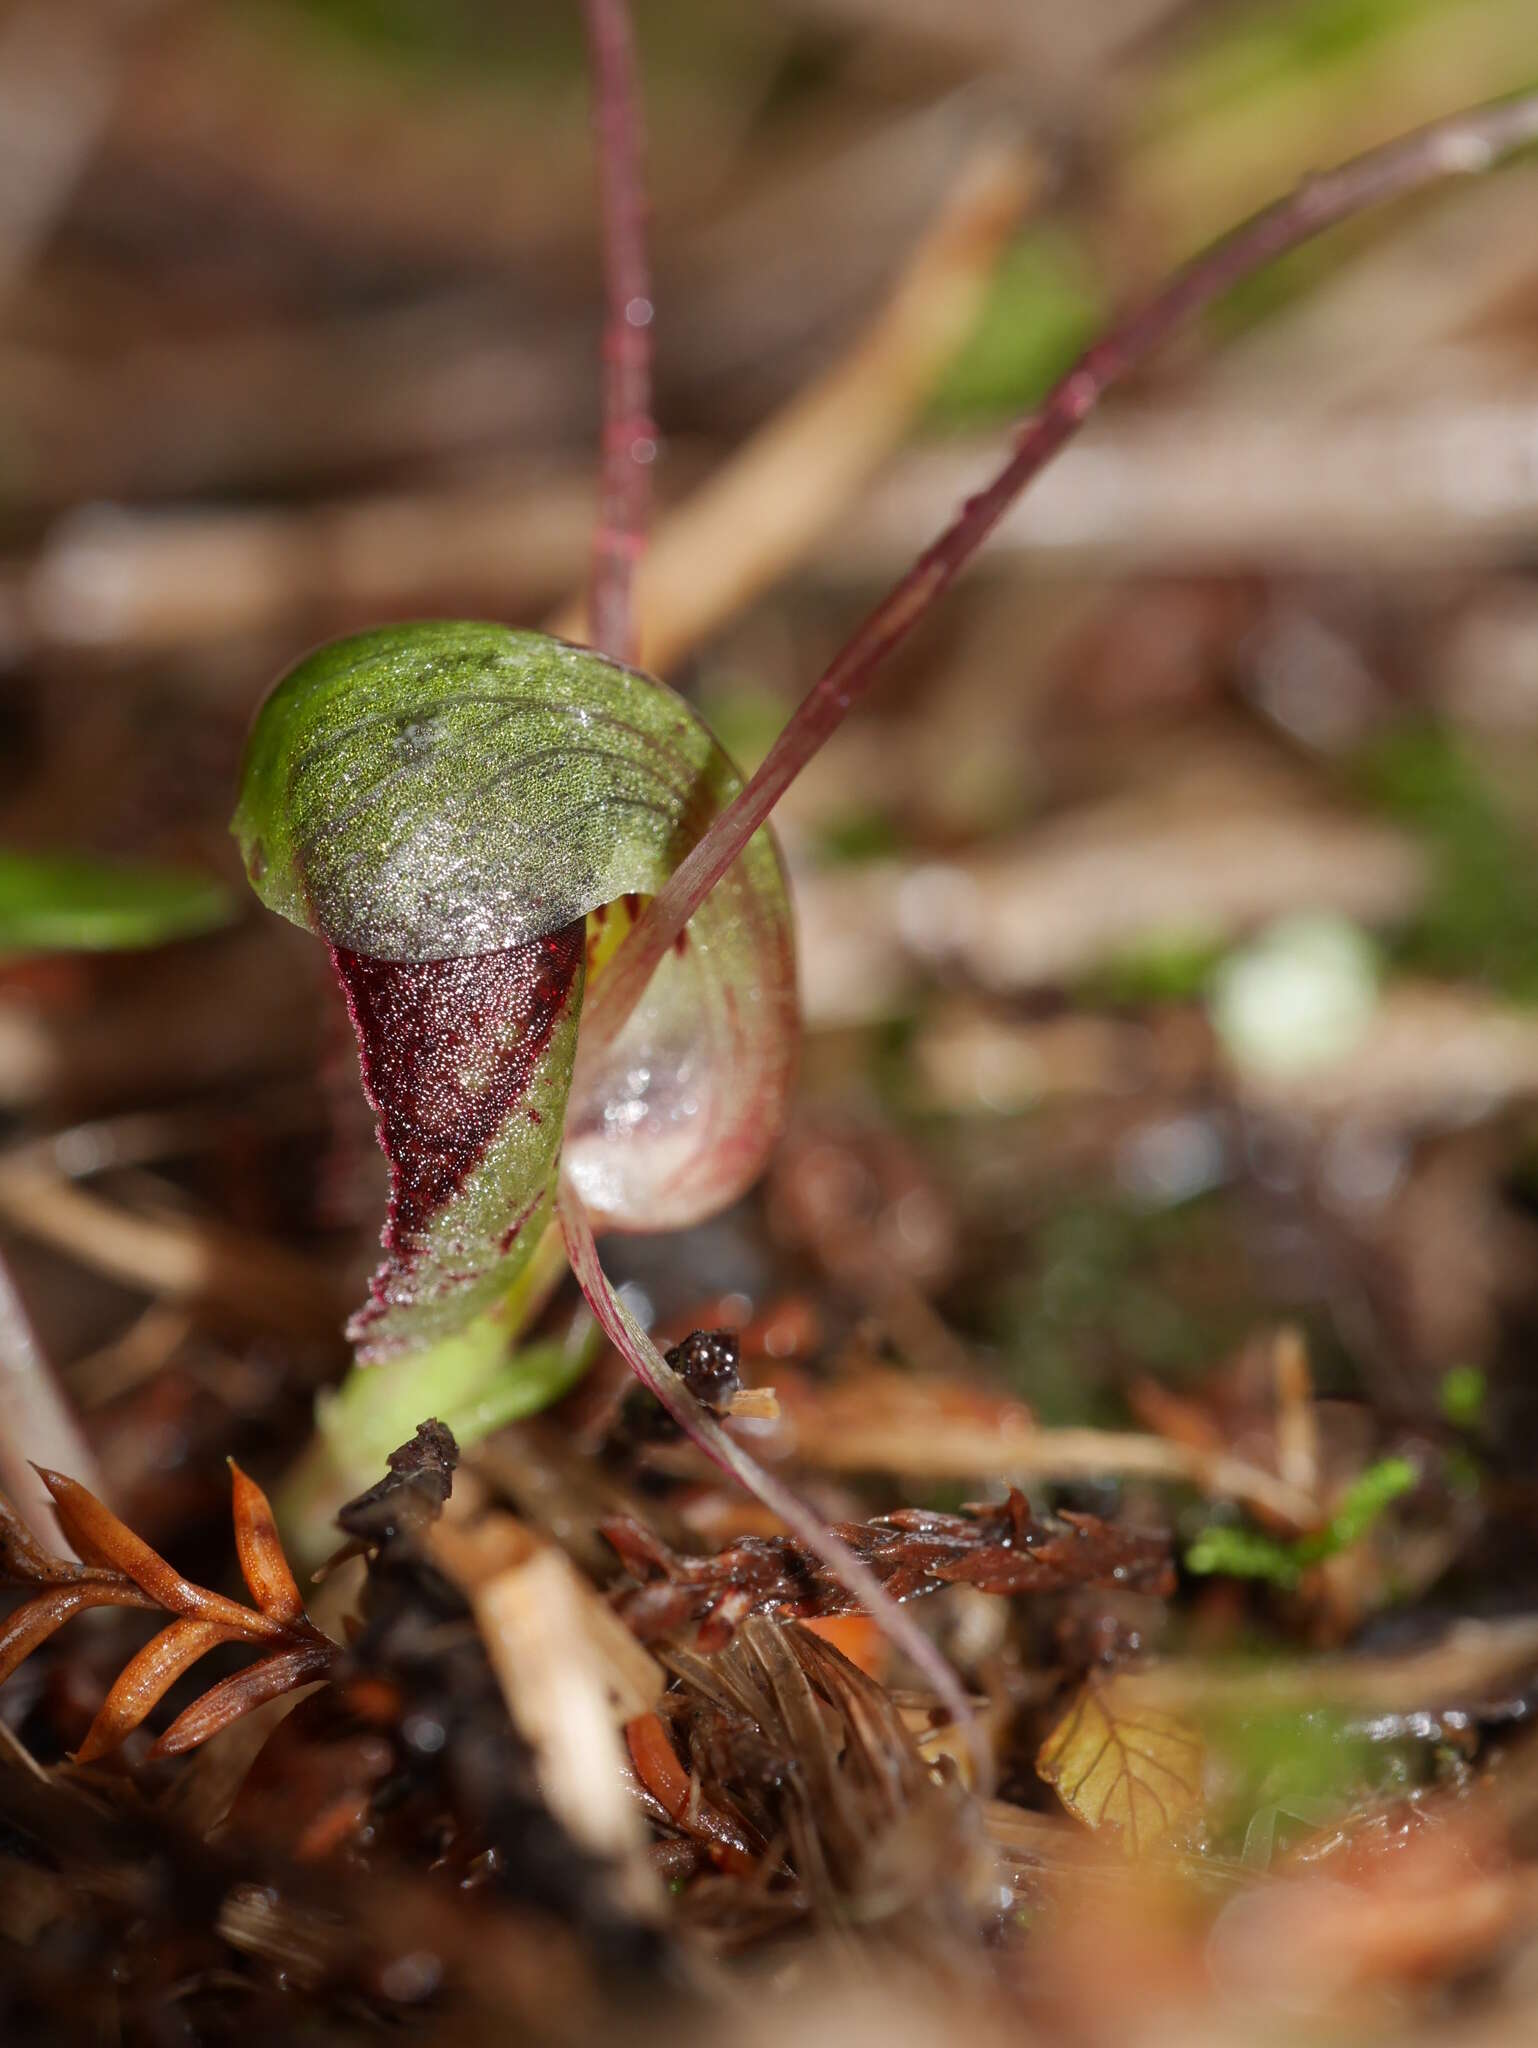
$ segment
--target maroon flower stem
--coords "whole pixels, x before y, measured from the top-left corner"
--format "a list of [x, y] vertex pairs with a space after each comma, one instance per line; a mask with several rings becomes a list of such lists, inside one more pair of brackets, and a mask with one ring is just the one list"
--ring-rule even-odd
[[903, 641], [977, 551], [1012, 502], [1073, 436], [1107, 390], [1145, 362], [1178, 328], [1276, 258], [1352, 215], [1454, 176], [1479, 173], [1538, 138], [1538, 92], [1461, 112], [1313, 178], [1205, 251], [1089, 349], [1015, 432], [1009, 458], [990, 483], [972, 497], [849, 639], [785, 725], [757, 773], [689, 853], [641, 917], [589, 995], [582, 1031], [590, 1054], [612, 1043], [670, 946], [798, 774], [870, 688], [885, 657]]
[[828, 1568], [838, 1582], [921, 1672], [956, 1725], [965, 1730], [971, 1748], [976, 1788], [986, 1796], [992, 1782], [992, 1762], [964, 1687], [934, 1642], [885, 1590], [876, 1574], [794, 1493], [744, 1451], [691, 1392], [622, 1303], [602, 1269], [589, 1218], [575, 1190], [563, 1179], [558, 1189], [557, 1207], [571, 1269], [601, 1328], [635, 1374], [703, 1453], [774, 1514], [790, 1534]]
[[627, 0], [583, 0], [593, 83], [593, 110], [599, 177], [606, 311], [603, 345], [603, 415], [600, 505], [594, 536], [588, 635], [593, 646], [617, 660], [633, 660], [636, 640], [632, 589], [634, 567], [644, 548], [650, 501], [650, 467], [656, 454], [656, 431], [651, 418], [651, 330], [654, 314], [646, 247], [641, 125], [634, 44]]

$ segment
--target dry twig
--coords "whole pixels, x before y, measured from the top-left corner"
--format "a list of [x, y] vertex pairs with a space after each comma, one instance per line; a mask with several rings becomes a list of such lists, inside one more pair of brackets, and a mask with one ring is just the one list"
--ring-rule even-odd
[[310, 1337], [330, 1333], [337, 1325], [340, 1304], [336, 1280], [330, 1269], [275, 1244], [262, 1242], [211, 1220], [137, 1214], [20, 1158], [0, 1165], [0, 1216], [29, 1236], [64, 1249], [90, 1267], [138, 1289], [176, 1299], [210, 1302], [260, 1323]]
[[1302, 1530], [1318, 1525], [1322, 1510], [1317, 1498], [1233, 1454], [1154, 1435], [1079, 1427], [1040, 1427], [1021, 1405], [949, 1381], [936, 1386], [903, 1375], [869, 1372], [849, 1377], [840, 1387], [816, 1392], [782, 1383], [779, 1391], [789, 1444], [802, 1462], [826, 1471], [882, 1471], [925, 1482], [995, 1478], [1015, 1484], [1112, 1476], [1142, 1477], [1191, 1485], [1212, 1496], [1241, 1502], [1284, 1528]]

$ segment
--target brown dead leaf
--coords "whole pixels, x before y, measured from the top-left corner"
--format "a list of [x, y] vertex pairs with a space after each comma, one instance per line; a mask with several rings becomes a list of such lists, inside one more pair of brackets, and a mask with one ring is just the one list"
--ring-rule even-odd
[[4, 1683], [34, 1649], [75, 1615], [93, 1607], [113, 1605], [153, 1610], [156, 1603], [132, 1582], [94, 1577], [72, 1584], [60, 1585], [17, 1607], [0, 1626], [0, 1684]]
[[1143, 1702], [1137, 1675], [1125, 1674], [1107, 1681], [1089, 1680], [1073, 1698], [1037, 1752], [1037, 1770], [1074, 1817], [1093, 1830], [1104, 1830], [1119, 1838], [1132, 1857], [1177, 1834], [1199, 1814], [1202, 1804], [1203, 1742], [1193, 1725]]
[[54, 1555], [43, 1549], [7, 1501], [0, 1497], [0, 1581], [11, 1584], [76, 1584], [87, 1578], [99, 1579], [116, 1574], [104, 1574], [101, 1568], [77, 1563]]
[[186, 1580], [83, 1485], [61, 1473], [36, 1468], [53, 1499], [63, 1533], [87, 1563], [123, 1574], [149, 1594], [155, 1603], [170, 1612], [222, 1624], [246, 1640], [283, 1638], [284, 1624]]
[[151, 1748], [151, 1759], [181, 1755], [201, 1744], [259, 1706], [329, 1671], [334, 1653], [329, 1645], [317, 1643], [279, 1652], [256, 1662], [210, 1688], [173, 1721]]
[[268, 1498], [231, 1458], [229, 1463], [233, 1484], [234, 1531], [241, 1571], [252, 1596], [263, 1613], [279, 1623], [291, 1624], [304, 1616], [304, 1602], [285, 1555]]
[[231, 1638], [231, 1632], [217, 1623], [183, 1617], [162, 1630], [128, 1663], [114, 1684], [74, 1757], [79, 1764], [94, 1761], [117, 1747], [139, 1725], [177, 1679], [208, 1651]]

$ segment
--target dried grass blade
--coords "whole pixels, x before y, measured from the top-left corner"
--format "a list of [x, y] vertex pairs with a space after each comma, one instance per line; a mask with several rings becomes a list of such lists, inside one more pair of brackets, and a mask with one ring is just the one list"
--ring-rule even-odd
[[294, 1624], [304, 1616], [304, 1602], [282, 1546], [271, 1506], [265, 1492], [230, 1458], [233, 1487], [234, 1530], [241, 1571], [253, 1598], [264, 1614], [284, 1624]]
[[230, 1630], [218, 1623], [199, 1619], [180, 1619], [158, 1633], [127, 1665], [111, 1689], [74, 1758], [77, 1763], [90, 1763], [116, 1748], [138, 1726], [180, 1676], [211, 1649], [233, 1638]]
[[265, 1703], [327, 1672], [335, 1650], [318, 1643], [268, 1656], [213, 1686], [170, 1724], [151, 1749], [150, 1757], [156, 1759], [185, 1754]]

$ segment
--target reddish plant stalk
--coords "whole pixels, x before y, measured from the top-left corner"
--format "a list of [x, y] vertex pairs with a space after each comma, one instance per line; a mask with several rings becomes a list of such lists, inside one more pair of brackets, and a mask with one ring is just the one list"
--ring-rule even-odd
[[637, 1377], [706, 1456], [770, 1510], [793, 1537], [824, 1564], [843, 1587], [923, 1675], [954, 1722], [968, 1733], [978, 1790], [986, 1793], [991, 1782], [991, 1762], [965, 1690], [936, 1644], [886, 1591], [876, 1574], [798, 1496], [750, 1457], [696, 1398], [630, 1314], [602, 1270], [589, 1218], [576, 1192], [563, 1180], [558, 1189], [557, 1206], [570, 1266], [601, 1328]]
[[[653, 310], [645, 244], [639, 106], [633, 38], [626, 0], [584, 0], [594, 90], [607, 310], [604, 345], [601, 503], [595, 532], [588, 631], [591, 644], [614, 659], [633, 661], [637, 639], [633, 599], [634, 568], [644, 548], [649, 502], [649, 466], [655, 455], [655, 429], [650, 416], [650, 338]], [[973, 1742], [980, 1784], [991, 1772], [964, 1689], [932, 1641], [887, 1595], [876, 1577], [799, 1499], [743, 1451], [688, 1389], [626, 1309], [602, 1269], [589, 1218], [575, 1190], [562, 1179], [556, 1202], [570, 1266], [600, 1326], [632, 1370], [703, 1453], [773, 1512], [792, 1535], [827, 1566], [851, 1597], [876, 1615], [895, 1644], [905, 1651]]]
[[634, 41], [626, 0], [583, 0], [593, 84], [593, 115], [597, 146], [606, 309], [603, 349], [603, 409], [600, 505], [594, 536], [588, 635], [593, 647], [619, 661], [634, 660], [636, 637], [632, 589], [635, 564], [644, 549], [650, 502], [650, 469], [656, 453], [656, 431], [651, 415], [651, 333], [654, 311], [646, 246], [641, 121]]
[[1088, 350], [1016, 430], [1008, 459], [987, 486], [971, 498], [852, 635], [785, 725], [761, 767], [678, 867], [641, 917], [590, 994], [583, 1022], [584, 1039], [595, 1053], [612, 1043], [675, 939], [792, 782], [871, 686], [885, 658], [908, 636], [987, 538], [1009, 506], [1074, 435], [1107, 390], [1143, 364], [1177, 329], [1276, 258], [1352, 215], [1454, 176], [1480, 173], [1538, 138], [1538, 92], [1460, 112], [1311, 179], [1201, 254]]

